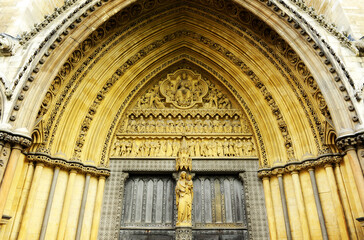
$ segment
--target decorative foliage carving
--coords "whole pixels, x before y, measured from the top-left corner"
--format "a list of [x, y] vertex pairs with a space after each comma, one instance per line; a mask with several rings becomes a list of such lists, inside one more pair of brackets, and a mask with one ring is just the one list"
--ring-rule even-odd
[[18, 39], [11, 36], [5, 33], [0, 33], [0, 55], [5, 56], [10, 56], [14, 55], [14, 53], [18, 44]]

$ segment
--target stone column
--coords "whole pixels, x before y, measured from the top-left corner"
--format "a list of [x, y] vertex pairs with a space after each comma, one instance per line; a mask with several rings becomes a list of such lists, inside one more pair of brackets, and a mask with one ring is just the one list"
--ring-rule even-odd
[[272, 199], [270, 186], [270, 182], [269, 177], [263, 177], [263, 184], [265, 199], [268, 221], [270, 235], [270, 239], [272, 240], [276, 240], [277, 238], [277, 233], [276, 229], [275, 216], [273, 204]]
[[97, 190], [93, 217], [91, 231], [91, 239], [97, 239], [99, 226], [101, 214], [102, 201], [103, 197], [105, 182], [105, 176], [100, 176], [99, 178]]
[[350, 205], [348, 199], [347, 193], [344, 185], [344, 181], [342, 177], [341, 168], [339, 163], [336, 163], [335, 166], [334, 170], [338, 188], [339, 189], [340, 199], [341, 199], [343, 208], [345, 213], [349, 215], [346, 219], [350, 238], [354, 239], [358, 238], [356, 233], [355, 224], [353, 220], [354, 219], [352, 214]]
[[36, 166], [33, 179], [30, 190], [26, 206], [21, 225], [20, 231], [18, 237], [18, 239], [28, 239], [28, 230], [30, 227], [30, 223], [33, 207], [35, 203], [35, 199], [36, 197], [37, 191], [41, 177], [42, 172], [44, 165], [43, 163], [37, 163]]
[[285, 191], [283, 182], [283, 178], [282, 173], [279, 173], [277, 176], [279, 184], [280, 193], [282, 204], [283, 211], [285, 224], [286, 231], [287, 237], [288, 240], [292, 240], [291, 230], [289, 220], [287, 204], [285, 195]]
[[84, 188], [80, 210], [78, 221], [77, 229], [76, 234], [76, 240], [79, 240], [81, 235], [82, 226], [84, 215], [87, 198], [88, 191], [90, 180], [90, 174], [86, 174], [86, 178]]
[[12, 148], [9, 160], [7, 164], [4, 176], [1, 183], [0, 190], [0, 218], [1, 218], [3, 214], [10, 189], [15, 173], [19, 157], [20, 157], [22, 148], [19, 144], [17, 144]]
[[73, 193], [74, 181], [77, 173], [76, 170], [71, 170], [70, 172], [65, 194], [63, 207], [58, 232], [57, 240], [64, 240], [64, 236], [65, 236], [68, 219], [70, 208], [72, 193]]
[[54, 194], [58, 177], [59, 171], [60, 171], [60, 167], [56, 166], [54, 170], [53, 177], [49, 194], [46, 207], [44, 216], [40, 235], [39, 239], [42, 240], [46, 239], [45, 238], [48, 222], [52, 205], [53, 201]]
[[291, 172], [292, 177], [294, 186], [294, 190], [297, 203], [302, 232], [302, 238], [305, 239], [311, 239], [310, 235], [310, 231], [306, 214], [306, 211], [303, 196], [302, 190], [299, 177], [299, 172], [295, 170]]
[[343, 211], [342, 206], [339, 195], [337, 185], [335, 178], [333, 169], [331, 164], [326, 164], [325, 167], [326, 172], [330, 187], [333, 203], [334, 206], [337, 219], [338, 225], [340, 232], [340, 239], [349, 239], [348, 231], [347, 228], [346, 224], [345, 215]]
[[23, 211], [25, 207], [29, 192], [31, 187], [32, 179], [34, 172], [34, 163], [29, 161], [28, 165], [28, 169], [26, 175], [24, 186], [21, 193], [21, 196], [16, 214], [13, 221], [13, 225], [10, 239], [17, 239], [17, 235], [19, 231], [20, 226], [22, 217], [23, 215]]
[[316, 206], [317, 211], [320, 224], [321, 232], [323, 239], [324, 240], [328, 240], [328, 236], [326, 226], [322, 208], [319, 196], [316, 179], [315, 175], [314, 168], [309, 168], [308, 171], [310, 175], [311, 183], [313, 190]]
[[363, 210], [364, 208], [364, 181], [363, 174], [359, 161], [356, 151], [354, 147], [349, 147], [346, 152], [346, 154], [349, 160], [351, 168], [352, 168], [353, 175], [358, 191], [362, 208]]

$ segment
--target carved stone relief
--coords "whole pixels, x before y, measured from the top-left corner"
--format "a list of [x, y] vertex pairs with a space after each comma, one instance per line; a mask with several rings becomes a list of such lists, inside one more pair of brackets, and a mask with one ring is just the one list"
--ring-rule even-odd
[[212, 81], [189, 69], [179, 69], [155, 84], [151, 84], [133, 103], [131, 109], [127, 111], [118, 128], [111, 152], [111, 157], [180, 157], [182, 141], [183, 138], [190, 157], [232, 157], [257, 156], [257, 150], [247, 118], [238, 108], [223, 89]]

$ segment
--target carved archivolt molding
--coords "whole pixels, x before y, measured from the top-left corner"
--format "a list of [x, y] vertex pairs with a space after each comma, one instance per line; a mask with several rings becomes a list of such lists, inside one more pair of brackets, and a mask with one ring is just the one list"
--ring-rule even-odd
[[30, 162], [41, 163], [47, 166], [52, 167], [59, 167], [64, 170], [69, 171], [74, 170], [80, 173], [85, 174], [89, 174], [93, 176], [99, 177], [100, 176], [108, 177], [110, 174], [110, 170], [106, 168], [100, 168], [95, 166], [89, 165], [83, 163], [79, 160], [75, 161], [69, 161], [65, 159], [54, 157], [51, 156], [45, 153], [40, 153], [38, 152], [36, 153], [31, 152], [27, 154], [27, 158]]
[[260, 178], [276, 176], [277, 175], [281, 175], [285, 173], [289, 173], [311, 169], [328, 165], [339, 164], [342, 160], [342, 156], [340, 155], [322, 155], [315, 159], [310, 159], [299, 162], [293, 162], [283, 165], [267, 169], [262, 169], [258, 170], [258, 175]]
[[[94, 60], [100, 57], [100, 55], [104, 54], [108, 51], [103, 52], [103, 47], [109, 49], [108, 44], [120, 36], [120, 32], [110, 37], [110, 41], [109, 41], [98, 49], [98, 51], [93, 53], [91, 58], [87, 58], [86, 62], [78, 70], [76, 68], [83, 58], [91, 53], [86, 51], [89, 51], [99, 44], [97, 43], [103, 40], [106, 36], [117, 28], [125, 24], [121, 19], [112, 17], [110, 21], [104, 24], [80, 45], [79, 49], [76, 49], [71, 58], [65, 63], [64, 67], [59, 73], [55, 79], [54, 84], [54, 90], [52, 85], [51, 91], [56, 90], [52, 93], [46, 94], [50, 97], [44, 100], [45, 106], [50, 106], [52, 102], [56, 98], [58, 98], [57, 102], [62, 103], [54, 105], [57, 107], [61, 106], [72, 87], [72, 86], [83, 73], [87, 68], [88, 64], [92, 65], [95, 64]], [[127, 69], [134, 64], [144, 56], [145, 52], [142, 51], [128, 60], [114, 75], [107, 84], [105, 90], [101, 90], [94, 104], [90, 107], [88, 116], [86, 117], [83, 125], [82, 126], [75, 150], [75, 156], [80, 156], [84, 142], [86, 134], [92, 120], [92, 116], [97, 109], [98, 105], [104, 97], [104, 92], [106, 92], [124, 72]], [[297, 71], [307, 77], [307, 83], [314, 81], [310, 75], [307, 75], [307, 67], [304, 66], [297, 55], [292, 56], [292, 52], [286, 42], [285, 44], [281, 45], [283, 50], [290, 56], [293, 63], [297, 64]], [[238, 10], [239, 14], [235, 13], [234, 17], [243, 23], [243, 25], [249, 25], [255, 23], [261, 23], [252, 14], [239, 8]], [[312, 96], [320, 102], [320, 108], [324, 110], [326, 105], [321, 95], [316, 93], [318, 88], [313, 87], [314, 90]], [[51, 125], [49, 127], [47, 123], [47, 130], [52, 129], [52, 124], [57, 124], [56, 118], [58, 111], [53, 111], [53, 109], [48, 123]], [[286, 132], [282, 132], [282, 136], [284, 136], [289, 155], [293, 156], [291, 149], [290, 139]], [[67, 86], [62, 93], [58, 92], [64, 80], [72, 77], [71, 85]], [[233, 57], [230, 52], [226, 52], [225, 56], [238, 65], [240, 60]], [[285, 126], [279, 129], [286, 131]], [[164, 43], [159, 41], [156, 46]], [[266, 25], [257, 24], [260, 26], [267, 27]], [[57, 128], [57, 125], [54, 126], [54, 132]], [[139, 23], [146, 19], [144, 18], [139, 21]], [[201, 38], [201, 41], [205, 41], [205, 38]], [[250, 73], [248, 68], [246, 74]], [[314, 123], [317, 123], [316, 116]], [[255, 34], [250, 33], [250, 37]], [[274, 104], [270, 106], [274, 109]], [[74, 73], [73, 77], [70, 73]], [[310, 107], [311, 103], [307, 103]], [[253, 73], [252, 77], [255, 77]], [[257, 86], [262, 86], [258, 84]]]

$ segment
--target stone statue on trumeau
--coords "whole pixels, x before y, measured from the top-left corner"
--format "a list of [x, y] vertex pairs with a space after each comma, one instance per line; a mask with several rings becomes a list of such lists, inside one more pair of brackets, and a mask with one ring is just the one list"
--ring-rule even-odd
[[185, 171], [182, 171], [181, 173], [175, 189], [176, 195], [176, 202], [178, 213], [177, 221], [176, 226], [190, 226], [192, 225], [191, 220], [192, 204], [193, 200], [193, 184], [191, 175], [187, 175]]

